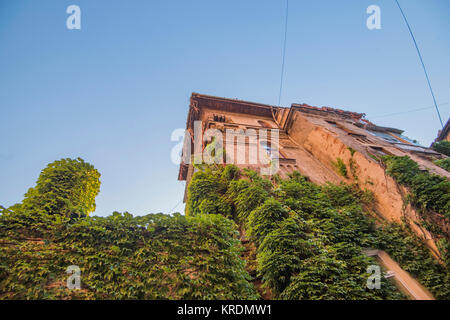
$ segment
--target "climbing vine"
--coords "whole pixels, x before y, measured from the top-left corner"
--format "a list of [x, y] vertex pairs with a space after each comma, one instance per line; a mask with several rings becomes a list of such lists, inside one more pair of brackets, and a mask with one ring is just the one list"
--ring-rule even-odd
[[[91, 217], [87, 215], [95, 206], [95, 197], [100, 185], [98, 172], [89, 164], [80, 159], [64, 159], [53, 163], [43, 170], [35, 187], [28, 192], [22, 202], [9, 208], [0, 207], [0, 299], [257, 299], [258, 295], [245, 268], [245, 262], [241, 257], [243, 251], [236, 225], [233, 221], [224, 217], [230, 209], [225, 205], [216, 207], [215, 202], [191, 202], [194, 216], [154, 214], [135, 217], [128, 213], [115, 213], [107, 217]], [[68, 290], [66, 268], [75, 265], [81, 269], [81, 290]], [[221, 182], [204, 173], [203, 179], [210, 178], [216, 190], [220, 190]], [[226, 169], [223, 173], [225, 181], [234, 173]], [[196, 187], [203, 188], [201, 182]]]
[[[245, 262], [241, 259], [242, 249], [233, 222], [220, 215], [198, 215], [194, 217], [188, 217], [177, 214], [173, 215], [153, 214], [135, 217], [128, 213], [115, 213], [108, 217], [86, 217], [72, 221], [65, 219], [57, 221], [48, 217], [41, 217], [46, 223], [35, 230], [33, 220], [25, 216], [12, 213], [3, 213], [0, 217], [0, 299], [210, 299], [256, 299], [258, 296], [244, 268]], [[78, 265], [81, 270], [81, 290], [69, 290], [66, 285], [66, 268], [71, 265]]]
[[442, 159], [434, 160], [433, 162], [440, 167], [450, 172], [450, 158], [446, 158]]
[[[379, 226], [363, 209], [363, 204], [373, 201], [371, 195], [360, 190], [357, 185], [331, 185], [319, 186], [312, 183], [295, 171], [288, 179], [264, 179], [255, 172], [250, 170], [239, 171], [236, 167], [217, 167], [195, 173], [188, 189], [188, 195], [200, 195], [196, 199], [197, 203], [218, 199], [227, 205], [227, 214], [239, 224], [242, 236], [247, 238], [254, 244], [255, 252], [247, 266], [249, 273], [262, 281], [261, 294], [282, 299], [399, 299], [403, 297], [388, 280], [383, 279], [382, 290], [368, 290], [365, 285], [367, 278], [367, 266], [377, 263], [362, 252], [364, 248], [376, 248], [383, 249], [397, 257], [400, 264], [425, 283], [438, 298], [450, 298], [450, 290], [446, 269], [436, 261], [425, 247], [417, 245], [420, 241], [407, 230], [390, 224]], [[200, 193], [196, 190], [200, 184], [209, 191]], [[233, 175], [225, 179], [223, 172], [232, 171]], [[396, 236], [394, 243], [389, 245], [389, 238]], [[215, 189], [218, 180], [221, 188]], [[414, 250], [405, 253], [412, 246]]]
[[436, 151], [446, 155], [449, 156], [450, 156], [450, 141], [443, 140], [433, 144], [432, 148]]
[[340, 175], [346, 178], [348, 177], [348, 171], [346, 166], [344, 162], [341, 158], [337, 158], [335, 162], [332, 162], [332, 163], [334, 167]]
[[412, 202], [425, 213], [429, 209], [444, 215], [448, 220], [450, 217], [450, 182], [444, 177], [420, 169], [417, 163], [407, 156], [384, 156], [383, 161], [386, 166], [386, 173], [391, 176], [399, 183], [409, 188]]
[[[357, 184], [316, 185], [296, 171], [284, 179], [278, 176], [266, 178], [251, 170], [241, 170], [234, 166], [210, 165], [199, 165], [188, 187], [186, 216], [157, 214], [136, 217], [128, 213], [114, 213], [106, 218], [86, 215], [95, 203], [90, 196], [72, 198], [70, 190], [79, 190], [77, 184], [65, 183], [61, 187], [63, 198], [68, 201], [53, 202], [62, 195], [55, 193], [45, 195], [45, 191], [54, 185], [46, 179], [42, 181], [48, 185], [38, 192], [44, 195], [24, 205], [28, 200], [9, 208], [0, 207], [0, 299], [256, 299], [260, 297], [284, 299], [405, 299], [390, 281], [382, 277], [381, 290], [367, 289], [367, 267], [378, 262], [364, 254], [364, 249], [375, 248], [385, 250], [406, 270], [416, 277], [440, 299], [450, 299], [450, 284], [447, 265], [437, 262], [419, 239], [402, 226], [393, 224], [377, 224], [364, 209], [373, 202], [372, 195], [361, 190]], [[399, 163], [387, 160], [388, 173], [405, 183], [416, 180], [417, 172]], [[66, 267], [77, 264], [81, 270], [81, 290], [69, 290], [66, 286]], [[97, 189], [95, 181], [83, 179], [84, 173], [96, 175], [93, 167], [81, 165], [88, 170], [81, 174], [78, 181], [91, 181], [93, 195]], [[448, 248], [448, 241], [439, 241], [439, 247]], [[79, 206], [79, 199], [88, 199], [87, 205]], [[443, 182], [434, 192], [445, 190], [446, 186]], [[416, 199], [423, 199], [423, 194], [417, 194]], [[399, 159], [411, 167], [407, 159]]]

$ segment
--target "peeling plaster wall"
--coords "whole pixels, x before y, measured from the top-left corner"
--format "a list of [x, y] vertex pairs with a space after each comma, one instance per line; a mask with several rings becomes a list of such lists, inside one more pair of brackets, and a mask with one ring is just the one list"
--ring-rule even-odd
[[[369, 157], [365, 146], [352, 138], [349, 138], [347, 133], [338, 133], [339, 129], [332, 131], [334, 128], [325, 123], [324, 119], [308, 116], [297, 113], [291, 127], [288, 132], [290, 137], [299, 144], [328, 170], [335, 171], [333, 164], [337, 158], [341, 158], [347, 166], [348, 178], [339, 176], [340, 180], [350, 183], [355, 181], [350, 171], [350, 160], [355, 163], [356, 175], [361, 187], [372, 191], [376, 200], [375, 209], [380, 216], [390, 221], [402, 222], [402, 217], [407, 219], [415, 232], [424, 239], [429, 248], [437, 255], [438, 250], [429, 232], [415, 224], [419, 216], [417, 212], [409, 205], [404, 205], [404, 197], [407, 193], [406, 189], [400, 186], [390, 177], [386, 175], [383, 167], [375, 160]], [[319, 181], [324, 171], [306, 170], [305, 174], [313, 180]], [[434, 165], [418, 157], [409, 155], [423, 166], [433, 167]], [[305, 157], [298, 159], [298, 166], [302, 169], [302, 164], [309, 160]], [[382, 145], [387, 148], [391, 148], [382, 141], [373, 140], [373, 144]], [[401, 155], [407, 154], [392, 148], [391, 152]], [[356, 127], [351, 127], [353, 131], [362, 130]], [[349, 147], [355, 150], [353, 157]], [[335, 182], [331, 179], [327, 181]]]
[[[279, 136], [280, 166], [278, 174], [284, 177], [295, 169], [315, 183], [322, 184], [329, 182], [337, 184], [343, 181], [349, 183], [358, 181], [361, 188], [371, 190], [375, 196], [374, 210], [380, 219], [399, 222], [406, 218], [412, 228], [425, 242], [435, 255], [439, 255], [436, 245], [429, 232], [415, 223], [420, 221], [418, 212], [404, 201], [407, 191], [404, 187], [400, 186], [390, 177], [386, 175], [384, 166], [371, 156], [373, 145], [384, 153], [400, 156], [408, 155], [423, 168], [450, 179], [450, 173], [434, 164], [431, 161], [403, 148], [409, 147], [408, 141], [400, 140], [405, 146], [394, 144], [364, 129], [364, 122], [355, 125], [358, 120], [348, 116], [344, 113], [338, 113], [329, 108], [331, 112], [313, 107], [284, 109], [261, 105], [222, 98], [203, 96], [196, 97], [199, 102], [195, 104], [196, 112], [195, 118], [203, 122], [202, 132], [207, 129], [214, 115], [225, 116], [225, 122], [216, 122], [212, 125], [224, 134], [226, 129], [263, 129], [267, 126], [280, 129]], [[334, 165], [338, 157], [342, 159], [347, 168], [347, 177], [341, 177]], [[244, 143], [234, 143], [234, 153], [236, 157], [238, 147], [245, 145], [245, 159], [249, 159], [249, 141]], [[249, 168], [257, 171], [266, 165], [260, 163], [252, 164], [236, 164], [241, 168]], [[193, 166], [189, 165], [185, 178], [188, 185], [194, 171]], [[353, 170], [350, 169], [350, 163], [354, 163]]]

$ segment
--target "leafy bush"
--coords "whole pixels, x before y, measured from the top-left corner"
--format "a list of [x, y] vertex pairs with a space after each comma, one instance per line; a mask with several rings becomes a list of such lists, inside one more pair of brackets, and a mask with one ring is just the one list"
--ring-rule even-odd
[[241, 180], [237, 181], [233, 181], [230, 185], [228, 194], [231, 198], [236, 199], [236, 215], [237, 221], [244, 223], [248, 218], [251, 212], [256, 208], [262, 204], [269, 195], [269, 194], [261, 183], [252, 183], [246, 180]]
[[186, 214], [193, 216], [200, 214], [221, 214], [228, 217], [232, 214], [231, 207], [222, 196], [225, 192], [227, 188], [227, 175], [221, 176], [222, 172], [214, 171], [207, 167], [205, 171], [199, 171], [194, 174], [190, 185], [188, 189], [188, 199], [186, 207]]
[[450, 156], [450, 141], [448, 141], [442, 140], [444, 141], [440, 141], [433, 144], [432, 147], [435, 151], [439, 152], [448, 156]]
[[334, 161], [333, 164], [333, 165], [341, 176], [346, 177], [348, 177], [348, 171], [346, 166], [344, 162], [341, 158], [337, 158], [335, 163]]
[[[331, 185], [319, 186], [312, 183], [297, 172], [291, 173], [288, 179], [274, 179], [270, 181], [259, 177], [254, 171], [244, 170], [238, 174], [233, 173], [233, 179], [221, 185], [218, 193], [226, 198], [232, 208], [234, 220], [253, 242], [256, 247], [256, 270], [263, 283], [263, 287], [271, 293], [273, 297], [285, 299], [400, 299], [405, 297], [395, 289], [390, 281], [383, 279], [382, 290], [370, 290], [366, 288], [367, 266], [377, 263], [363, 254], [363, 248], [377, 247], [386, 231], [383, 227], [377, 227], [372, 219], [365, 214], [362, 205], [365, 201], [370, 201], [372, 195], [359, 189], [357, 185]], [[430, 270], [425, 266], [433, 259], [425, 247], [419, 247], [416, 263], [433, 274], [427, 283], [433, 292], [442, 297], [447, 297], [448, 293], [444, 290], [445, 272], [440, 269]], [[215, 167], [216, 172], [211, 174], [218, 179], [222, 179], [224, 168]], [[194, 177], [189, 188], [196, 188], [196, 179], [203, 179], [201, 175]], [[424, 272], [417, 276], [422, 282], [427, 276]], [[395, 247], [396, 253], [404, 249]], [[410, 261], [402, 260], [407, 266]], [[404, 231], [404, 238], [410, 234]], [[253, 259], [251, 263], [252, 273], [253, 269]]]
[[273, 198], [268, 198], [264, 203], [264, 204], [252, 211], [249, 216], [247, 224], [248, 226], [248, 236], [258, 243], [259, 243], [273, 230], [278, 228], [277, 224], [284, 220], [283, 219], [288, 217], [288, 212], [278, 201]]
[[355, 194], [355, 189], [350, 185], [343, 183], [339, 185], [334, 185], [329, 183], [323, 187], [323, 191], [331, 202], [332, 206], [336, 207], [340, 207], [353, 204], [358, 202], [358, 198]]
[[450, 158], [443, 158], [445, 159], [441, 159], [433, 161], [435, 164], [444, 169], [450, 172]]
[[[396, 230], [396, 235], [407, 243], [394, 241], [391, 247], [385, 243], [392, 234], [393, 227], [389, 224], [378, 226], [364, 211], [362, 205], [373, 200], [373, 194], [360, 189], [357, 184], [351, 185], [344, 184], [317, 186], [297, 172], [290, 174], [288, 179], [274, 179], [270, 181], [259, 177], [254, 171], [244, 170], [238, 174], [232, 174], [239, 179], [229, 180], [225, 189], [220, 189], [219, 193], [225, 196], [233, 211], [241, 213], [233, 215], [241, 230], [248, 235], [256, 247], [256, 262], [257, 276], [263, 281], [263, 287], [271, 293], [273, 298], [290, 299], [400, 299], [405, 298], [393, 285], [390, 281], [383, 278], [382, 290], [370, 290], [366, 288], [367, 267], [377, 262], [363, 254], [363, 248], [375, 248], [384, 249], [397, 259], [401, 266], [410, 271], [438, 297], [449, 299], [450, 295], [448, 291], [448, 276], [445, 268], [438, 268], [439, 263], [434, 260], [429, 251], [424, 245], [415, 245], [421, 241], [407, 230]], [[415, 180], [416, 171], [407, 176], [415, 166], [406, 159], [400, 160], [411, 165], [407, 168], [394, 163], [392, 173], [405, 181]], [[213, 175], [219, 180], [225, 168], [216, 167]], [[413, 264], [423, 267], [422, 271], [414, 273]], [[401, 258], [409, 250], [409, 259]], [[194, 180], [189, 187], [195, 188]]]
[[[199, 166], [188, 187], [187, 216], [159, 214], [135, 217], [127, 213], [116, 213], [108, 217], [84, 217], [75, 219], [69, 215], [59, 215], [52, 211], [42, 210], [38, 201], [34, 205], [0, 208], [0, 298], [39, 299], [254, 299], [259, 297], [245, 268], [263, 282], [263, 287], [273, 298], [290, 299], [404, 299], [389, 280], [383, 279], [381, 291], [366, 289], [367, 267], [377, 262], [363, 254], [363, 248], [377, 248], [385, 250], [406, 270], [412, 273], [440, 299], [450, 299], [448, 266], [437, 263], [421, 241], [409, 231], [392, 224], [378, 225], [363, 211], [363, 204], [369, 196], [355, 185], [315, 185], [297, 172], [290, 174], [288, 179], [264, 179], [255, 172], [234, 167], [234, 166]], [[436, 177], [417, 177], [418, 168], [405, 157], [387, 163], [389, 173], [405, 183], [420, 182], [412, 189], [417, 195], [414, 200], [431, 207], [430, 201], [440, 201], [435, 196], [447, 187]], [[82, 290], [68, 290], [65, 286], [65, 269], [70, 265], [77, 265], [81, 267]], [[238, 231], [242, 239], [247, 234], [251, 242], [246, 244], [247, 251], [243, 252]], [[439, 247], [448, 247], [448, 242], [441, 242]], [[241, 256], [251, 260], [247, 266]], [[425, 193], [431, 193], [424, 199]]]
[[[0, 270], [0, 299], [6, 299], [218, 299], [254, 299], [258, 297], [244, 268], [245, 263], [240, 257], [242, 250], [234, 224], [229, 220], [219, 215], [199, 215], [192, 217], [177, 215], [172, 216], [157, 214], [135, 217], [128, 213], [121, 214], [117, 212], [108, 217], [88, 217], [79, 219], [71, 223], [67, 221], [55, 221], [37, 234], [32, 233], [33, 224], [27, 224], [23, 217], [13, 213], [0, 216], [0, 236], [1, 242], [0, 259], [2, 263]], [[81, 290], [68, 290], [65, 282], [68, 276], [65, 271], [69, 265], [78, 265], [81, 269]], [[22, 240], [31, 236], [35, 237], [29, 241]]]
[[394, 178], [399, 183], [409, 188], [411, 192], [411, 196], [412, 202], [424, 212], [427, 210], [432, 210], [442, 214], [448, 218], [450, 218], [450, 182], [444, 177], [426, 172], [420, 171], [418, 164], [407, 156], [402, 157], [396, 156], [384, 156], [383, 160], [386, 165], [386, 173]]
[[393, 259], [397, 261], [404, 270], [407, 271], [420, 280], [421, 284], [427, 287], [430, 291], [434, 293], [437, 299], [450, 299], [450, 273], [448, 269], [449, 265], [447, 260], [443, 265], [434, 259], [424, 244], [422, 239], [420, 239], [411, 232], [398, 224], [393, 223], [383, 225], [383, 228], [378, 230], [374, 239], [374, 246], [387, 252]]
[[[115, 213], [108, 217], [90, 217], [86, 215], [95, 208], [95, 196], [99, 189], [98, 173], [93, 167], [82, 160], [65, 159], [53, 163], [43, 170], [35, 188], [30, 189], [22, 203], [8, 208], [0, 207], [0, 299], [257, 299], [258, 295], [245, 268], [245, 262], [241, 257], [243, 249], [238, 239], [239, 235], [235, 223], [224, 217], [230, 213], [231, 207], [220, 193], [226, 190], [228, 181], [237, 177], [238, 171], [228, 168], [216, 176], [211, 168], [196, 174], [196, 182], [191, 194], [192, 216], [153, 214], [136, 218], [128, 213]], [[66, 268], [75, 264], [81, 268], [81, 290], [68, 290]]]
[[48, 213], [75, 217], [87, 215], [95, 210], [95, 199], [100, 189], [99, 173], [92, 165], [79, 158], [77, 159], [63, 159], [52, 163], [42, 170], [35, 187], [29, 189], [22, 203], [15, 206], [15, 210], [29, 211], [30, 210]]
[[299, 271], [302, 264], [302, 260], [314, 254], [314, 248], [309, 241], [311, 235], [307, 233], [312, 231], [306, 221], [302, 221], [291, 217], [280, 221], [278, 228], [272, 230], [266, 235], [258, 249], [257, 257], [258, 265], [258, 269], [263, 276], [263, 280], [267, 288], [271, 288], [277, 294], [281, 293], [289, 283], [292, 274]]

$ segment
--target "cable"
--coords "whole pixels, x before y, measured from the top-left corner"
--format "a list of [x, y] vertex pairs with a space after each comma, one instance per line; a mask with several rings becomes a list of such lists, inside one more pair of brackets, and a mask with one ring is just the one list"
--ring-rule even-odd
[[286, 10], [285, 27], [284, 40], [282, 58], [282, 64], [281, 71], [280, 86], [278, 102], [278, 107], [280, 104], [282, 91], [283, 81], [284, 72], [285, 60], [286, 45], [287, 39], [287, 34], [288, 18], [289, 4], [289, 0], [286, 0]]
[[169, 210], [168, 214], [174, 213], [172, 212], [180, 205], [183, 200], [183, 199], [184, 198], [180, 199], [176, 205], [170, 210]]
[[434, 94], [429, 77], [418, 46], [415, 38], [412, 31], [407, 19], [398, 1], [399, 0], [395, 0], [398, 6], [407, 26], [414, 43], [415, 46], [420, 60], [425, 74], [430, 91], [434, 102], [434, 105], [436, 109], [442, 128], [444, 127], [442, 119], [439, 110]]
[[[425, 110], [434, 108], [434, 106], [428, 106], [430, 107], [426, 107], [414, 109], [388, 114], [376, 116], [374, 117], [370, 117], [370, 119], [392, 116], [409, 113]], [[450, 101], [442, 103], [440, 103], [441, 108], [444, 105], [450, 104]]]
[[179, 206], [183, 199], [182, 199], [167, 213], [169, 214], [173, 213], [174, 210]]

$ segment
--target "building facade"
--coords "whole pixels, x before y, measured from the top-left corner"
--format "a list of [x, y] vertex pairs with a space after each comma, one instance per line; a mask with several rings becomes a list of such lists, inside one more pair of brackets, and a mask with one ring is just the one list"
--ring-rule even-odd
[[[186, 127], [187, 132], [178, 179], [186, 181], [187, 187], [195, 170], [193, 159], [204, 151], [211, 139], [205, 136], [209, 131], [226, 134], [227, 132], [242, 133], [241, 140], [224, 138], [221, 144], [225, 150], [224, 163], [233, 163], [242, 168], [248, 168], [260, 171], [273, 164], [271, 157], [274, 150], [277, 157], [277, 173], [283, 176], [295, 170], [318, 184], [343, 182], [350, 183], [358, 182], [361, 187], [372, 191], [375, 198], [375, 210], [380, 219], [399, 221], [406, 218], [416, 233], [422, 237], [433, 252], [438, 252], [431, 235], [424, 229], [414, 223], [418, 218], [418, 213], [410, 206], [405, 206], [403, 199], [407, 191], [386, 174], [379, 157], [383, 155], [408, 156], [418, 163], [420, 167], [434, 173], [450, 178], [449, 172], [435, 165], [432, 160], [446, 157], [441, 154], [423, 146], [402, 135], [402, 130], [378, 126], [366, 119], [364, 114], [326, 107], [314, 107], [304, 104], [294, 104], [287, 108], [193, 93], [191, 97]], [[339, 165], [345, 165], [347, 171], [345, 175], [339, 169]], [[254, 146], [258, 156], [251, 150]]]
[[449, 118], [445, 125], [443, 129], [441, 130], [439, 130], [438, 135], [434, 142], [445, 141], [450, 141], [450, 120]]

